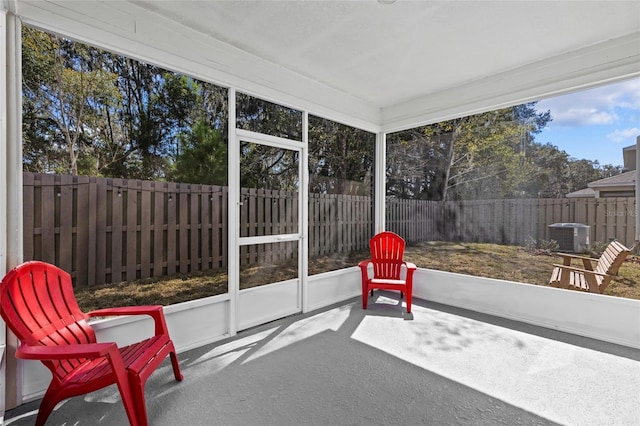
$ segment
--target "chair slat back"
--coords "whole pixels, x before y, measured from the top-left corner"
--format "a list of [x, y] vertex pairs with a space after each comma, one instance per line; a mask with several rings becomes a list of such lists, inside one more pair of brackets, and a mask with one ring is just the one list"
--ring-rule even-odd
[[403, 258], [405, 246], [405, 241], [398, 235], [392, 232], [387, 231], [375, 235], [370, 241], [371, 259], [373, 266], [374, 277], [388, 279], [400, 279], [401, 267], [403, 263]]
[[[96, 343], [95, 332], [87, 322], [87, 317], [80, 309], [74, 294], [70, 275], [57, 267], [38, 261], [32, 261], [23, 264], [10, 271], [2, 281], [0, 289], [0, 313], [10, 329], [22, 342], [31, 345], [42, 345], [51, 346], [71, 344]], [[55, 361], [44, 362], [54, 374], [63, 376], [82, 360], [66, 360], [61, 362]]]
[[618, 270], [630, 252], [624, 245], [617, 241], [612, 241], [606, 248], [598, 260], [595, 270], [597, 272], [610, 275], [617, 275]]

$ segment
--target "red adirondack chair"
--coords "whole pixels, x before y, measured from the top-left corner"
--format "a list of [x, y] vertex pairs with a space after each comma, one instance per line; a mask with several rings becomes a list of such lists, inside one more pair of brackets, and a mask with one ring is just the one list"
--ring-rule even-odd
[[[58, 402], [68, 398], [94, 391], [115, 383], [119, 389], [130, 424], [144, 426], [148, 424], [144, 391], [144, 386], [147, 379], [169, 354], [175, 378], [179, 382], [183, 379], [173, 343], [169, 336], [161, 306], [141, 306], [103, 309], [85, 313], [81, 311], [75, 298], [70, 275], [57, 267], [43, 262], [31, 261], [12, 269], [3, 279], [0, 288], [0, 314], [21, 343], [16, 352], [18, 358], [41, 361], [51, 372], [53, 377], [41, 403], [35, 425], [43, 425]], [[155, 335], [143, 341], [121, 348], [114, 343], [97, 343], [94, 331], [87, 321], [91, 316], [148, 315], [153, 318], [155, 325]]]
[[[373, 295], [373, 289], [399, 290], [401, 295], [406, 294], [406, 309], [407, 313], [411, 313], [412, 294], [412, 284], [413, 274], [416, 269], [416, 265], [410, 262], [403, 261], [405, 242], [401, 237], [394, 233], [386, 231], [376, 235], [370, 240], [371, 260], [360, 261], [359, 265], [362, 275], [362, 301], [363, 309], [367, 309], [369, 292]], [[373, 276], [369, 277], [369, 264], [373, 264]], [[403, 280], [401, 273], [403, 267], [406, 268], [406, 275]]]

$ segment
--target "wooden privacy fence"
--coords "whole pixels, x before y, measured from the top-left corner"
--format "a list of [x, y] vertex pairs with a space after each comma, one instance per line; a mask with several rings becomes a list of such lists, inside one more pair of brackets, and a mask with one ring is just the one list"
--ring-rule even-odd
[[404, 236], [407, 241], [414, 243], [429, 240], [487, 242], [512, 245], [524, 245], [528, 238], [539, 240], [549, 240], [549, 225], [556, 223], [580, 223], [590, 226], [590, 242], [606, 242], [615, 238], [630, 248], [635, 244], [635, 197], [610, 198], [512, 199], [451, 201], [441, 202], [393, 199], [387, 201], [387, 228]]
[[53, 263], [70, 272], [78, 285], [93, 285], [204, 270], [226, 269], [227, 243], [226, 210], [228, 193], [226, 187], [76, 176], [39, 174], [24, 172], [24, 260], [37, 259]]
[[365, 196], [326, 194], [313, 194], [309, 195], [309, 249], [310, 257], [323, 256], [333, 256], [368, 249], [368, 245], [374, 229], [373, 224], [373, 201], [371, 197]]
[[[60, 175], [37, 174], [24, 172], [24, 259], [49, 261], [70, 272], [79, 287], [199, 271], [227, 270], [227, 220], [228, 188], [218, 186]], [[635, 225], [635, 198], [573, 199], [549, 199], [479, 200], [452, 202], [388, 199], [386, 213], [387, 229], [398, 233], [411, 243], [431, 240], [488, 242], [524, 245], [528, 237], [538, 240], [549, 240], [548, 225], [561, 222], [575, 222], [590, 225], [590, 240], [606, 242], [614, 237], [629, 247], [634, 245]], [[336, 256], [367, 249], [373, 231], [373, 201], [371, 197], [329, 194], [309, 194], [309, 257]], [[259, 236], [298, 232], [298, 197], [297, 193], [243, 188], [241, 192], [240, 231], [241, 236]], [[241, 267], [267, 262], [275, 264], [284, 259], [295, 259], [296, 243], [245, 246], [240, 249]]]
[[[145, 278], [203, 271], [227, 270], [227, 218], [228, 188], [218, 186], [47, 174], [24, 173], [24, 259], [51, 262], [70, 272], [77, 286], [87, 286]], [[311, 194], [309, 206], [309, 234], [310, 256], [331, 256], [366, 248], [373, 229], [371, 197]], [[248, 237], [298, 232], [298, 194], [293, 192], [247, 188], [241, 190], [240, 223], [240, 236]], [[298, 250], [295, 242], [243, 246], [240, 250], [240, 263], [242, 268], [261, 263], [277, 264], [285, 259], [295, 259]]]
[[386, 201], [386, 212], [385, 210], [386, 229], [394, 232], [402, 236], [405, 241], [409, 243], [417, 243], [423, 241], [428, 241], [441, 239], [442, 234], [441, 229], [447, 221], [442, 216], [442, 202], [434, 201], [403, 199], [392, 198], [388, 197]]
[[549, 199], [541, 200], [538, 210], [540, 235], [543, 231], [542, 227], [552, 223], [561, 222], [572, 222], [585, 224], [590, 226], [590, 242], [607, 242], [612, 239], [616, 239], [631, 249], [635, 243], [635, 236], [636, 202], [635, 197], [616, 197], [614, 198]]

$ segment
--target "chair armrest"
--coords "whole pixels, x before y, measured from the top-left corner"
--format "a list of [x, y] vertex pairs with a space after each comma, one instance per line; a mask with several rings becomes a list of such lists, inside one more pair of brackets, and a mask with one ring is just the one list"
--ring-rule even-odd
[[413, 275], [417, 268], [415, 264], [411, 262], [408, 262], [404, 261], [403, 264], [406, 268], [406, 275], [407, 285], [408, 285], [412, 287]]
[[117, 345], [113, 342], [109, 343], [74, 344], [58, 346], [35, 346], [22, 343], [16, 352], [16, 357], [21, 359], [36, 360], [70, 359], [77, 358], [97, 358], [106, 356], [113, 350], [118, 351]]
[[597, 262], [598, 260], [591, 257], [581, 256], [572, 254], [564, 253], [556, 253], [556, 255], [564, 258], [580, 260], [586, 260], [592, 262]]
[[407, 267], [408, 270], [416, 270], [417, 268], [415, 264], [411, 262], [406, 262], [406, 261], [402, 263]]
[[89, 317], [104, 316], [146, 315], [150, 315], [153, 319], [155, 324], [155, 335], [160, 335], [164, 334], [169, 335], [164, 316], [163, 305], [149, 305], [147, 306], [133, 306], [121, 307], [107, 308], [91, 311], [85, 314]]
[[604, 277], [614, 277], [610, 275], [605, 273], [602, 273], [591, 270], [580, 268], [559, 264], [553, 264], [554, 267], [556, 267], [568, 270], [585, 273], [586, 274], [603, 276]]
[[365, 288], [367, 283], [369, 279], [369, 272], [368, 267], [371, 262], [371, 260], [363, 260], [358, 263], [358, 265], [361, 271], [361, 277], [363, 289], [363, 294], [367, 292]]
[[364, 268], [368, 267], [369, 263], [371, 263], [371, 260], [363, 260], [358, 263], [358, 265], [360, 268]]
[[121, 307], [107, 308], [96, 310], [86, 313], [86, 315], [90, 317], [101, 316], [112, 316], [135, 315], [149, 315], [153, 316], [158, 311], [162, 311], [163, 306], [159, 305], [150, 305], [148, 306], [133, 306]]

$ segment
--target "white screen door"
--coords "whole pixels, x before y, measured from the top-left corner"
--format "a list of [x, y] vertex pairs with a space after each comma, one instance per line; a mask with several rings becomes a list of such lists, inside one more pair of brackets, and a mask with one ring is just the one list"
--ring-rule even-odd
[[302, 142], [279, 138], [237, 129], [240, 177], [238, 205], [238, 275], [239, 279], [238, 324], [239, 330], [301, 311], [301, 297], [300, 262], [302, 232], [300, 215], [302, 210], [300, 193]]

